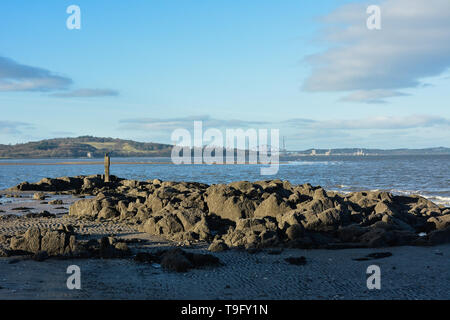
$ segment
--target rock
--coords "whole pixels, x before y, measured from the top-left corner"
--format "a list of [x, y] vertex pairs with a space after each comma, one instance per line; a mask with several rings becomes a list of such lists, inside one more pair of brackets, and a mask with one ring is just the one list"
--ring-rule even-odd
[[279, 228], [282, 230], [286, 230], [289, 226], [296, 225], [300, 225], [302, 220], [304, 219], [304, 217], [301, 213], [296, 210], [288, 212], [280, 217], [277, 217], [278, 225], [279, 223]]
[[290, 264], [295, 265], [305, 265], [307, 262], [306, 257], [302, 256], [300, 257], [289, 257], [284, 260]]
[[374, 228], [367, 232], [362, 235], [359, 240], [364, 244], [365, 244], [369, 247], [384, 247], [388, 246], [392, 243], [393, 243], [395, 239], [393, 234], [390, 232], [383, 229], [378, 228]]
[[35, 200], [45, 200], [46, 197], [44, 193], [40, 192], [38, 193], [34, 193], [33, 198]]
[[41, 230], [35, 227], [32, 227], [26, 231], [23, 237], [11, 237], [10, 248], [14, 251], [20, 251], [37, 254], [41, 251], [45, 251], [50, 256], [59, 256], [73, 253], [75, 249], [75, 236], [63, 231], [49, 230]]
[[196, 224], [192, 229], [193, 232], [197, 234], [200, 240], [208, 240], [212, 238], [212, 231], [210, 225], [207, 220], [206, 217], [202, 217], [200, 221], [196, 223]]
[[56, 256], [63, 255], [67, 252], [68, 253], [71, 251], [68, 247], [70, 241], [70, 237], [66, 232], [52, 231], [48, 230], [43, 232], [41, 243], [41, 250], [47, 252], [51, 256]]
[[391, 257], [392, 255], [392, 253], [390, 252], [380, 252], [376, 253], [368, 254], [367, 257], [374, 259], [380, 259], [388, 257]]
[[413, 245], [417, 241], [419, 237], [415, 233], [401, 230], [388, 230], [380, 228], [371, 229], [360, 237], [359, 241], [369, 247], [380, 247], [409, 245]]
[[162, 256], [161, 263], [161, 267], [165, 269], [165, 270], [179, 272], [186, 272], [190, 269], [193, 268], [193, 265], [186, 256], [183, 251], [178, 249], [174, 249], [167, 252]]
[[182, 224], [183, 225], [183, 229], [187, 231], [191, 230], [195, 227], [197, 223], [203, 219], [205, 219], [205, 213], [200, 210], [201, 209], [195, 208], [184, 208], [180, 210], [177, 210], [174, 212], [179, 220]]
[[384, 202], [378, 202], [374, 209], [375, 213], [380, 214], [386, 214], [391, 216], [394, 215], [394, 210], [391, 208], [390, 208], [389, 204], [388, 204]]
[[155, 235], [172, 235], [184, 231], [183, 226], [176, 215], [163, 212], [163, 216], [157, 215], [159, 216], [154, 216], [148, 219], [140, 229], [140, 231]]
[[53, 200], [48, 203], [48, 204], [53, 205], [63, 205], [63, 201], [58, 199], [54, 200]]
[[235, 189], [222, 185], [213, 185], [206, 190], [207, 198], [206, 196], [206, 201], [210, 214], [214, 214], [224, 219], [235, 221], [242, 218], [248, 218], [253, 216], [254, 208], [253, 202], [242, 195], [239, 196]]
[[270, 216], [271, 217], [279, 217], [292, 210], [292, 209], [287, 202], [284, 202], [280, 199], [274, 194], [272, 194], [258, 206], [254, 212], [253, 216], [257, 218], [259, 217], [261, 218]]
[[9, 251], [1, 247], [0, 248], [0, 258], [7, 257], [9, 257], [10, 256]]
[[113, 207], [103, 207], [98, 214], [97, 218], [111, 219], [112, 218], [120, 216], [120, 213]]
[[345, 226], [338, 229], [337, 232], [338, 237], [341, 241], [346, 242], [357, 242], [360, 236], [364, 234], [364, 233], [368, 231], [368, 229], [360, 226], [358, 225], [348, 225], [350, 226]]
[[114, 247], [116, 248], [114, 249], [124, 252], [129, 252], [130, 250], [126, 243], [122, 242], [118, 242], [120, 243], [116, 243]]
[[27, 218], [54, 218], [57, 216], [54, 214], [52, 214], [47, 211], [43, 211], [39, 213], [28, 213], [24, 216]]
[[450, 226], [450, 214], [446, 214], [448, 215], [436, 216], [438, 217], [432, 217], [427, 220], [427, 223], [433, 227], [430, 228], [437, 230], [441, 230], [445, 229]]
[[386, 258], [392, 256], [392, 253], [390, 252], [378, 252], [380, 253], [375, 253], [369, 254], [364, 257], [352, 259], [355, 261], [367, 261], [377, 259], [381, 259]]
[[[69, 212], [71, 216], [90, 220], [99, 219], [125, 220], [141, 231], [163, 236], [171, 240], [182, 242], [187, 245], [196, 241], [221, 242], [227, 246], [245, 248], [252, 250], [283, 245], [298, 248], [374, 247], [400, 245], [424, 245], [442, 241], [443, 233], [430, 234], [435, 230], [446, 230], [450, 225], [450, 209], [438, 206], [425, 198], [417, 196], [395, 196], [386, 192], [357, 192], [346, 195], [327, 191], [320, 187], [314, 187], [309, 184], [294, 186], [287, 181], [273, 180], [253, 182], [239, 181], [224, 185], [208, 185], [199, 183], [126, 180], [111, 176], [111, 182], [105, 184], [100, 174], [91, 176], [67, 177], [53, 179], [47, 178], [34, 184], [24, 183], [7, 191], [10, 196], [21, 190], [35, 191], [38, 199], [45, 193], [66, 193], [78, 195], [95, 196], [77, 201], [70, 206]], [[57, 230], [58, 235], [54, 233], [41, 232], [39, 241], [29, 241], [24, 237], [14, 237], [9, 245], [35, 252], [37, 243], [54, 246], [50, 256], [64, 249], [64, 255], [71, 250], [71, 233], [66, 230]], [[99, 244], [91, 243], [85, 248], [91, 256], [98, 256]], [[55, 217], [47, 212], [26, 214], [29, 218]], [[423, 231], [430, 235], [420, 238], [416, 235]], [[75, 245], [83, 249], [83, 242], [75, 241]], [[106, 249], [114, 253], [116, 248], [112, 245]], [[60, 200], [52, 200], [49, 204], [61, 204]], [[18, 211], [30, 210], [26, 208], [14, 208]], [[0, 220], [10, 219], [1, 214]]]
[[225, 251], [229, 249], [228, 245], [226, 245], [224, 241], [215, 241], [209, 246], [208, 251], [215, 252], [221, 252]]
[[32, 259], [35, 261], [41, 262], [44, 261], [49, 258], [49, 256], [47, 252], [45, 251], [41, 251], [37, 252], [37, 253], [33, 255]]
[[102, 207], [101, 202], [96, 199], [84, 199], [77, 201], [70, 206], [69, 211], [69, 216], [86, 217], [92, 217], [96, 218], [98, 214], [102, 209]]
[[441, 244], [450, 243], [450, 227], [445, 228], [447, 229], [438, 230], [434, 231], [429, 234], [429, 241], [432, 245], [436, 245]]
[[295, 224], [288, 227], [286, 231], [286, 235], [289, 240], [296, 240], [303, 237], [304, 233], [304, 228], [300, 225], [299, 224]]

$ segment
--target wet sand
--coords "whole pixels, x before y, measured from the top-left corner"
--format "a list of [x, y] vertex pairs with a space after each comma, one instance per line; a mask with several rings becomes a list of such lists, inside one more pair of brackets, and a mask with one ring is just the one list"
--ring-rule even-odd
[[[271, 255], [266, 252], [251, 254], [244, 252], [232, 251], [216, 254], [225, 265], [221, 268], [193, 270], [187, 273], [170, 273], [148, 264], [141, 264], [128, 260], [48, 260], [44, 262], [22, 261], [11, 263], [12, 258], [0, 258], [0, 299], [261, 299], [265, 300], [278, 299], [450, 299], [450, 245], [434, 247], [400, 247], [386, 249], [394, 256], [372, 261], [353, 261], [374, 251], [369, 249], [353, 249], [333, 251], [327, 250], [314, 250], [308, 251], [291, 249], [283, 251], [280, 255]], [[69, 290], [66, 286], [66, 268], [73, 263], [81, 268], [81, 290]], [[366, 268], [373, 264], [381, 267], [381, 290], [368, 290], [366, 284]], [[303, 266], [291, 265], [284, 261], [285, 257], [304, 255], [308, 262]], [[203, 249], [196, 249], [192, 251], [203, 251]]]
[[[450, 299], [450, 244], [433, 247], [401, 247], [378, 249], [318, 250], [285, 249], [277, 255], [267, 250], [252, 254], [245, 251], [233, 250], [214, 254], [225, 264], [220, 268], [192, 270], [186, 273], [173, 273], [162, 270], [158, 265], [142, 264], [129, 259], [116, 260], [86, 259], [59, 260], [54, 258], [41, 262], [16, 257], [0, 258], [0, 299], [268, 299]], [[59, 214], [54, 218], [8, 218], [0, 221], [0, 234], [8, 235], [23, 232], [33, 224], [48, 229], [71, 223], [82, 237], [97, 237], [112, 235], [125, 239], [142, 239], [148, 242], [143, 246], [139, 244], [139, 249], [165, 248], [180, 245], [157, 237], [137, 232], [135, 227], [124, 222], [81, 221], [63, 214], [66, 210], [56, 209], [57, 207], [26, 198], [0, 205], [0, 209], [10, 214], [12, 208], [24, 206], [32, 208], [31, 212], [47, 211]], [[69, 290], [66, 285], [67, 277], [66, 270], [69, 265], [78, 265], [81, 270], [82, 290]], [[367, 277], [366, 270], [369, 265], [378, 265], [381, 269], [381, 290], [368, 290], [366, 284]], [[353, 260], [375, 252], [391, 252], [393, 256], [377, 260], [363, 261]], [[284, 258], [306, 256], [307, 265], [298, 266], [287, 263]], [[206, 253], [207, 244], [199, 243], [188, 251]], [[64, 205], [66, 209], [77, 197], [64, 196]]]

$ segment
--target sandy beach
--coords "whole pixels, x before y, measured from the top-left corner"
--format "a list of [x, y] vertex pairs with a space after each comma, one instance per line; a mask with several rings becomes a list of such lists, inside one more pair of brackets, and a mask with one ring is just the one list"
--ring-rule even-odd
[[[216, 254], [225, 265], [212, 270], [204, 269], [191, 271], [187, 273], [176, 273], [166, 272], [157, 267], [128, 260], [50, 260], [39, 262], [29, 260], [17, 261], [12, 258], [0, 258], [0, 299], [228, 299], [259, 299], [263, 300], [284, 299], [450, 299], [450, 244], [431, 248], [405, 247], [389, 248], [382, 250], [360, 249], [334, 250], [284, 250], [279, 256], [261, 252], [253, 255], [246, 252], [232, 251]], [[381, 267], [381, 290], [368, 290], [366, 284], [366, 268], [373, 264]], [[66, 268], [73, 263], [81, 268], [81, 290], [68, 290], [66, 284], [67, 279]], [[353, 261], [370, 253], [390, 251], [393, 256], [383, 259], [368, 261]], [[285, 257], [304, 255], [308, 262], [303, 266], [291, 265], [285, 262]]]
[[[267, 299], [450, 299], [450, 244], [430, 247], [414, 247], [408, 246], [372, 249], [372, 248], [338, 250], [274, 249], [264, 249], [255, 253], [237, 249], [213, 254], [224, 264], [220, 267], [191, 270], [186, 273], [168, 272], [156, 264], [139, 263], [131, 259], [65, 259], [51, 258], [43, 262], [34, 261], [28, 257], [12, 257], [0, 258], [0, 299]], [[66, 214], [70, 204], [80, 199], [75, 196], [52, 195], [44, 202], [30, 199], [31, 194], [24, 193], [21, 198], [11, 198], [10, 203], [4, 198], [0, 210], [11, 213], [13, 208], [28, 207], [28, 213], [46, 211], [57, 215], [50, 218], [31, 218], [24, 216], [4, 216], [0, 223], [0, 235], [9, 236], [24, 232], [32, 226], [55, 229], [64, 225], [72, 225], [81, 237], [98, 239], [104, 236], [113, 236], [126, 241], [141, 239], [141, 244], [128, 244], [132, 250], [153, 250], [157, 248], [178, 248], [180, 243], [168, 241], [161, 237], [137, 231], [135, 225], [124, 221], [82, 221]], [[82, 290], [69, 290], [66, 285], [67, 277], [66, 270], [69, 265], [78, 265], [81, 270]], [[381, 269], [381, 290], [368, 290], [366, 268], [371, 265], [378, 265]], [[381, 259], [362, 261], [354, 260], [377, 252], [391, 252], [392, 256]], [[190, 252], [207, 253], [208, 244], [201, 241], [184, 249]], [[308, 263], [304, 265], [290, 265], [285, 258], [305, 256]], [[62, 199], [63, 205], [51, 205], [47, 203], [53, 199]]]

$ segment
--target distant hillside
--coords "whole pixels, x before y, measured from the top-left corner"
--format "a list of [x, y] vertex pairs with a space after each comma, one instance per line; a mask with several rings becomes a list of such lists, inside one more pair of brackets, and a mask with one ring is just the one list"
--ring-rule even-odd
[[[76, 138], [62, 138], [52, 139], [13, 145], [0, 145], [0, 158], [7, 158], [11, 159], [18, 158], [85, 158], [89, 156], [95, 158], [102, 158], [106, 152], [110, 153], [112, 157], [171, 157], [172, 145], [156, 143], [144, 143], [127, 140], [108, 138], [101, 138], [89, 136], [83, 136]], [[396, 149], [392, 150], [348, 148], [346, 149], [332, 149], [329, 155], [351, 155], [359, 152], [365, 155], [433, 155], [450, 154], [450, 148], [438, 147], [440, 148], [416, 149]], [[330, 150], [326, 149], [310, 149], [308, 150], [284, 153], [281, 151], [280, 160], [292, 160], [299, 156], [310, 155], [314, 152], [319, 156], [325, 155]]]
[[88, 157], [88, 153], [92, 157], [103, 157], [106, 152], [110, 152], [113, 157], [165, 157], [170, 156], [172, 145], [153, 143], [142, 143], [129, 140], [125, 140], [109, 138], [100, 138], [88, 136], [75, 138], [62, 138], [39, 141], [13, 145], [0, 145], [0, 158], [73, 158]]
[[401, 148], [403, 149], [375, 149], [355, 148], [327, 149], [310, 149], [297, 152], [300, 154], [310, 154], [314, 151], [318, 155], [323, 155], [330, 151], [330, 155], [350, 155], [358, 153], [362, 153], [366, 155], [446, 155], [450, 154], [450, 148], [440, 147], [435, 148], [413, 149]]

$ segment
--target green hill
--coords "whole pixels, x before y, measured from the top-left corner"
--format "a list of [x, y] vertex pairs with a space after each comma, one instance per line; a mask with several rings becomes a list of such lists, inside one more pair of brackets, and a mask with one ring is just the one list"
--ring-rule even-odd
[[84, 136], [76, 138], [62, 138], [52, 139], [13, 145], [0, 145], [0, 158], [71, 158], [88, 157], [88, 153], [92, 157], [103, 157], [106, 152], [110, 152], [113, 157], [163, 157], [170, 156], [172, 145], [153, 143], [144, 143], [127, 140], [108, 138], [100, 138], [89, 136]]

